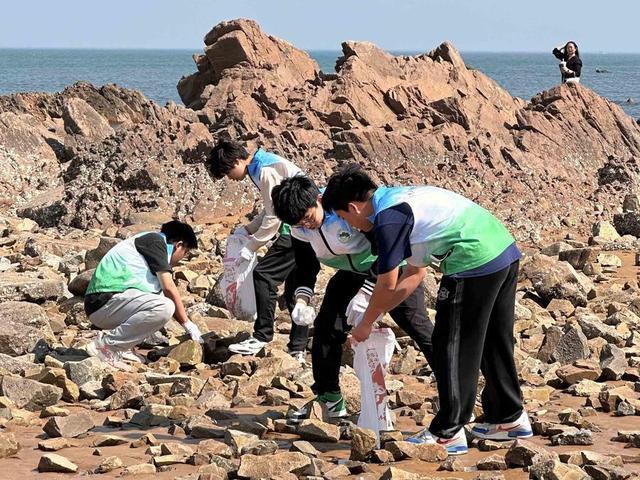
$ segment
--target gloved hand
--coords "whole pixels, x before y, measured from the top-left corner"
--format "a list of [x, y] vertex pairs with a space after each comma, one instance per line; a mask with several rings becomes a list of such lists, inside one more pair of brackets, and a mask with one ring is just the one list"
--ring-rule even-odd
[[559, 67], [562, 72], [565, 72], [567, 70], [566, 63], [565, 61], [562, 61], [559, 63]]
[[203, 344], [204, 342], [201, 332], [197, 325], [189, 320], [183, 325], [183, 326], [188, 334], [190, 335], [191, 339], [199, 343]]
[[357, 325], [361, 321], [368, 306], [373, 290], [375, 286], [373, 282], [366, 281], [357, 293], [352, 299], [348, 305], [346, 312], [347, 320], [347, 324], [353, 326]]
[[316, 315], [314, 307], [308, 304], [306, 300], [299, 298], [291, 314], [292, 321], [297, 325], [302, 326], [308, 326], [312, 325], [315, 319]]
[[243, 224], [232, 231], [232, 235], [249, 236], [251, 235], [249, 233]]
[[244, 261], [250, 261], [253, 257], [255, 253], [255, 252], [246, 246], [242, 248], [236, 261], [236, 264], [240, 264]]

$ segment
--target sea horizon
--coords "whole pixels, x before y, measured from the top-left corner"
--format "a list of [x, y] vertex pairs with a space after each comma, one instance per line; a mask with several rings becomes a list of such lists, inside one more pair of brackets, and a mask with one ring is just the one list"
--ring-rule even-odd
[[[80, 47], [71, 48], [55, 47], [38, 48], [32, 47], [0, 47], [0, 95], [24, 92], [58, 92], [79, 81], [86, 81], [99, 86], [112, 83], [140, 91], [146, 96], [162, 105], [170, 101], [182, 104], [176, 86], [181, 77], [192, 74], [197, 70], [191, 55], [204, 52], [202, 48], [102, 48]], [[560, 80], [557, 60], [550, 52], [516, 51], [461, 51], [460, 53], [468, 68], [481, 71], [495, 81], [512, 95], [528, 101], [535, 95], [558, 84]], [[635, 119], [640, 118], [640, 53], [580, 52], [584, 63], [582, 83], [620, 106]], [[319, 69], [327, 73], [334, 72], [336, 59], [342, 55], [341, 49], [303, 49], [319, 64]], [[433, 47], [423, 50], [402, 50], [382, 49], [393, 55], [419, 55], [432, 51]]]

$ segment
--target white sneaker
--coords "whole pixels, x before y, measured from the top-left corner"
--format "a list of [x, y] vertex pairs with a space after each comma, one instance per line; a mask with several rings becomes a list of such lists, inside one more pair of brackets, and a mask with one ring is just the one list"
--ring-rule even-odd
[[302, 365], [306, 365], [306, 355], [304, 351], [290, 351], [289, 354], [294, 358]]
[[435, 436], [429, 432], [428, 428], [426, 428], [406, 440], [408, 442], [418, 444], [439, 444], [446, 448], [449, 455], [457, 455], [466, 454], [468, 451], [468, 447], [464, 428], [461, 428], [452, 438], [448, 439]]
[[510, 440], [520, 438], [529, 438], [533, 436], [532, 429], [528, 415], [524, 409], [521, 415], [515, 422], [498, 424], [484, 423], [478, 423], [472, 428], [471, 432], [474, 436], [482, 439], [501, 440]]
[[97, 338], [87, 344], [85, 348], [86, 351], [90, 356], [95, 357], [113, 368], [124, 371], [131, 371], [131, 368], [122, 361], [122, 356], [121, 352], [112, 350], [107, 344], [102, 341], [102, 334], [100, 333]]
[[143, 355], [138, 354], [133, 350], [129, 351], [122, 352], [121, 356], [122, 360], [134, 363], [139, 363], [144, 364], [146, 363], [146, 359]]
[[254, 355], [261, 351], [267, 344], [267, 342], [263, 342], [251, 336], [250, 338], [239, 343], [233, 344], [228, 347], [229, 352], [245, 355]]

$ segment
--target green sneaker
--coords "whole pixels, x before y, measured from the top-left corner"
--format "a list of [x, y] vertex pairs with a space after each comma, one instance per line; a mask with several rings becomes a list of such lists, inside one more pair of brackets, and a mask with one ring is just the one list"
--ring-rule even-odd
[[308, 419], [314, 402], [318, 402], [324, 404], [327, 410], [329, 419], [338, 419], [348, 417], [345, 400], [340, 392], [328, 392], [317, 396], [314, 400], [309, 402], [299, 409], [297, 410], [290, 411], [286, 418], [292, 423], [299, 423], [306, 419]]

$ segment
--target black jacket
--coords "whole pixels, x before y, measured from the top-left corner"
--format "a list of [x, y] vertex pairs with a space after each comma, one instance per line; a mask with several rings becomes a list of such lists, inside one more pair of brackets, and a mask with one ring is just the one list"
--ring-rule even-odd
[[562, 61], [566, 61], [566, 67], [570, 71], [566, 73], [562, 72], [562, 81], [565, 82], [569, 78], [579, 78], [581, 74], [582, 65], [582, 61], [579, 57], [575, 55], [568, 60], [566, 60], [566, 56], [563, 52], [556, 48], [552, 52], [555, 57]]

